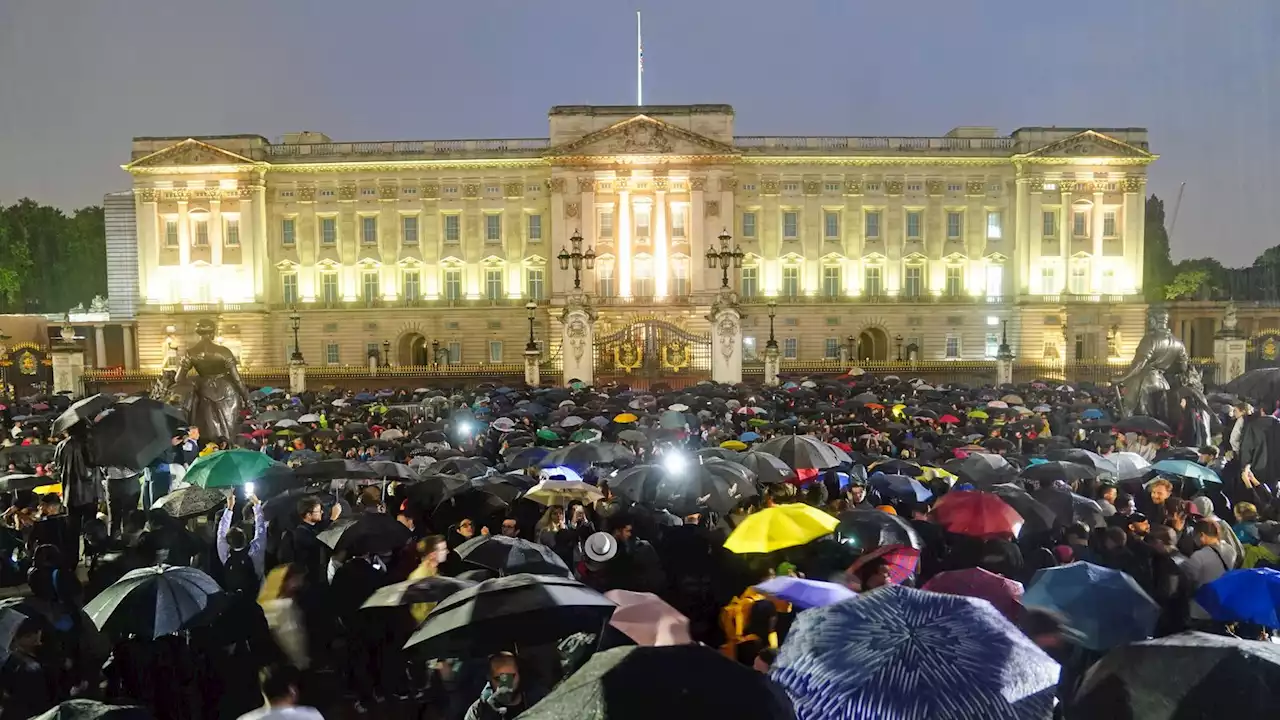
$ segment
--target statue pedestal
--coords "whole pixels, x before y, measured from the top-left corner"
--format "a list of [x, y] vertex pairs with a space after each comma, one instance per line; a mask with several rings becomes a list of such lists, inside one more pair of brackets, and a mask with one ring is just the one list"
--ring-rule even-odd
[[588, 385], [594, 384], [594, 324], [597, 314], [584, 293], [576, 292], [569, 296], [561, 315], [562, 333], [561, 353], [563, 365], [562, 383], [567, 386], [574, 381], [579, 381]]
[[1214, 384], [1221, 385], [1237, 378], [1246, 371], [1247, 340], [1242, 337], [1237, 337], [1234, 333], [1228, 334], [1224, 331], [1214, 338], [1214, 356], [1217, 366], [1217, 375], [1213, 382], [1205, 385]]
[[541, 352], [537, 349], [527, 349], [524, 353], [524, 375], [525, 383], [531, 387], [537, 387], [540, 383], [540, 364]]
[[776, 344], [766, 346], [764, 357], [764, 384], [767, 386], [776, 386], [779, 384], [780, 364], [780, 354], [779, 349]]
[[290, 392], [295, 395], [305, 392], [306, 388], [306, 363], [299, 360], [289, 362], [289, 376]]
[[79, 397], [85, 394], [84, 380], [85, 362], [83, 349], [77, 346], [56, 345], [51, 349], [54, 393], [70, 392], [73, 397]]
[[722, 288], [711, 309], [709, 319], [711, 323], [711, 378], [714, 382], [734, 384], [742, 382], [742, 356], [741, 315], [736, 294], [728, 288]]

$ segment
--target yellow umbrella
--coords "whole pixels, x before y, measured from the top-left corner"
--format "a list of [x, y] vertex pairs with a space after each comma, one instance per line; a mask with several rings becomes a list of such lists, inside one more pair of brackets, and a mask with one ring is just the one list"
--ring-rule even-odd
[[766, 553], [790, 547], [802, 545], [832, 532], [838, 525], [836, 518], [816, 508], [802, 504], [790, 504], [765, 509], [749, 516], [736, 528], [726, 541], [724, 547], [734, 553]]
[[729, 440], [721, 443], [719, 447], [726, 449], [737, 451], [743, 451], [748, 448], [747, 444], [738, 440]]
[[900, 418], [904, 417], [904, 410], [907, 406], [904, 404], [895, 404], [892, 408], [891, 413], [892, 411], [893, 416]]
[[638, 417], [631, 413], [621, 413], [613, 418], [613, 422], [620, 423], [633, 423], [637, 421]]
[[62, 495], [62, 485], [58, 483], [41, 486], [34, 488], [33, 493], [34, 495], [39, 496], [52, 493], [55, 494]]
[[954, 485], [958, 478], [957, 476], [941, 468], [930, 466], [922, 466], [923, 473], [923, 477], [931, 480], [940, 478], [946, 480], [950, 485]]
[[968, 417], [972, 418], [985, 419], [989, 417], [988, 413], [982, 410], [972, 410], [968, 412]]

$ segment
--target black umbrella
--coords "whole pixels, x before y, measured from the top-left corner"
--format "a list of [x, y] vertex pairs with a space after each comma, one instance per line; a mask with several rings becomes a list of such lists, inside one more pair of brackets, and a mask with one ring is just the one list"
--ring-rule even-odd
[[376, 472], [378, 477], [414, 481], [419, 480], [421, 476], [409, 466], [401, 463], [386, 461], [374, 461], [369, 463], [369, 467]]
[[622, 445], [614, 443], [596, 443], [578, 443], [552, 451], [540, 462], [541, 467], [564, 466], [583, 471], [593, 464], [605, 464], [619, 462], [633, 462], [636, 458], [634, 452]]
[[421, 603], [437, 603], [459, 591], [475, 586], [477, 582], [460, 578], [438, 575], [425, 578], [400, 582], [380, 588], [363, 603], [362, 608], [387, 607], [398, 607]]
[[741, 454], [740, 458], [734, 461], [756, 474], [759, 482], [763, 484], [778, 484], [783, 483], [796, 476], [795, 471], [779, 458], [762, 451], [753, 451]]
[[756, 496], [757, 492], [746, 473], [751, 472], [741, 466], [723, 461], [698, 464], [686, 456], [682, 464], [669, 461], [663, 465], [639, 465], [619, 471], [610, 477], [610, 489], [614, 494], [654, 509], [665, 509], [680, 517], [708, 509], [718, 513], [727, 513], [743, 500]]
[[919, 534], [909, 522], [901, 517], [877, 510], [869, 509], [856, 509], [840, 513], [837, 517], [839, 524], [835, 531], [836, 539], [844, 545], [862, 552], [888, 545], [903, 545], [919, 550], [923, 550], [924, 544]]
[[57, 706], [31, 719], [34, 720], [150, 720], [154, 717], [146, 708], [139, 706], [112, 705], [93, 700], [83, 699], [65, 700]]
[[113, 404], [115, 399], [112, 395], [96, 394], [77, 401], [69, 406], [55, 421], [52, 426], [53, 434], [59, 434], [65, 432], [72, 426], [84, 421], [90, 421]]
[[152, 509], [160, 509], [170, 516], [178, 519], [201, 516], [221, 506], [225, 505], [226, 499], [231, 492], [231, 488], [205, 488], [197, 486], [189, 486], [170, 493], [160, 498], [153, 504]]
[[570, 578], [524, 574], [517, 574], [485, 581], [452, 595], [439, 603], [405, 644], [427, 657], [459, 657], [484, 655], [522, 645], [535, 645], [555, 642], [574, 633], [600, 633], [616, 606], [601, 594]]
[[998, 496], [1017, 512], [1024, 520], [1023, 533], [1049, 533], [1053, 528], [1068, 524], [1060, 519], [1052, 509], [1039, 502], [1024, 489], [1013, 483], [1001, 483], [989, 487], [987, 491]]
[[56, 446], [52, 444], [38, 444], [36, 445], [16, 445], [11, 447], [0, 449], [0, 469], [7, 468], [11, 463], [19, 468], [33, 469], [35, 465], [52, 461]]
[[388, 554], [403, 547], [409, 540], [412, 534], [410, 530], [390, 514], [365, 512], [353, 519], [341, 519], [319, 534], [318, 538], [321, 543], [336, 551], [345, 551], [353, 555], [373, 554]]
[[461, 474], [471, 478], [483, 476], [491, 469], [483, 460], [467, 457], [454, 457], [443, 461], [431, 467], [430, 472], [437, 474]]
[[1059, 480], [1068, 483], [1075, 481], [1092, 480], [1098, 478], [1103, 472], [1097, 468], [1087, 465], [1064, 461], [1052, 461], [1029, 466], [1020, 473], [1020, 477], [1046, 484]]
[[982, 486], [995, 484], [1009, 481], [1016, 476], [1017, 471], [1003, 456], [984, 453], [975, 452], [962, 459], [957, 459], [948, 461], [942, 465], [942, 469], [957, 476], [960, 481]]
[[178, 566], [159, 565], [132, 570], [85, 605], [84, 611], [100, 630], [120, 636], [132, 634], [151, 639], [175, 633], [211, 618], [223, 591], [214, 579], [198, 569]]
[[498, 535], [473, 537], [455, 548], [457, 553], [464, 561], [508, 575], [522, 573], [571, 577], [570, 570], [561, 558], [548, 546], [521, 539]]
[[1238, 717], [1256, 718], [1273, 717], [1280, 706], [1280, 648], [1275, 644], [1196, 632], [1186, 632], [1172, 636], [1125, 645], [1113, 650], [1089, 670], [1073, 702], [1066, 705], [1068, 719], [1127, 718], [1146, 720], [1175, 720], [1222, 717], [1226, 713]]
[[767, 677], [708, 648], [696, 644], [660, 647], [619, 647], [597, 653], [546, 697], [519, 717], [525, 720], [628, 720], [725, 718], [735, 720], [795, 720], [790, 700]]
[[1119, 470], [1113, 461], [1089, 450], [1078, 448], [1051, 449], [1047, 454], [1048, 459], [1081, 464], [1096, 469], [1103, 475], [1117, 476]]
[[11, 492], [25, 490], [29, 490], [46, 485], [56, 484], [56, 478], [26, 473], [14, 473], [0, 476], [0, 492]]
[[359, 478], [371, 479], [380, 477], [378, 473], [367, 463], [361, 461], [348, 459], [333, 459], [304, 464], [294, 469], [294, 476], [308, 480], [325, 480]]
[[1280, 368], [1262, 368], [1249, 371], [1229, 382], [1223, 387], [1224, 391], [1242, 397], [1247, 397], [1267, 407], [1272, 407], [1280, 397]]
[[172, 445], [172, 439], [186, 422], [185, 414], [176, 407], [145, 397], [131, 397], [117, 402], [101, 413], [93, 427], [94, 459], [98, 465], [123, 467], [138, 470], [144, 469], [168, 450]]
[[792, 435], [772, 439], [758, 445], [756, 449], [776, 456], [794, 469], [826, 469], [838, 466], [848, 458], [836, 448], [807, 435]]
[[1154, 417], [1142, 415], [1135, 415], [1114, 423], [1113, 428], [1116, 432], [1126, 433], [1130, 432], [1149, 435], [1172, 435], [1172, 430], [1167, 424]]

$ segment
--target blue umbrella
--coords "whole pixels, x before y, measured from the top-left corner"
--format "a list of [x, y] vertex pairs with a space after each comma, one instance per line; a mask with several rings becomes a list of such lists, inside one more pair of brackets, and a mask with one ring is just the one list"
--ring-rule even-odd
[[1280, 571], [1270, 568], [1255, 568], [1230, 571], [1202, 587], [1196, 594], [1196, 601], [1216, 620], [1224, 622], [1247, 622], [1270, 628], [1280, 628]]
[[1160, 613], [1160, 606], [1126, 573], [1085, 562], [1075, 562], [1067, 565], [1038, 570], [1024, 593], [1023, 604], [1028, 607], [1039, 606], [1065, 615], [1069, 626], [1080, 634], [1080, 644], [1092, 650], [1104, 652], [1121, 645], [1142, 640], [1151, 636]]
[[786, 601], [801, 609], [827, 606], [849, 598], [855, 597], [856, 593], [840, 584], [787, 576], [772, 579], [755, 586], [756, 590]]
[[760, 440], [761, 436], [757, 433], [752, 431], [748, 431], [741, 434], [738, 438], [739, 441], [744, 442], [754, 442]]
[[369, 402], [375, 400], [375, 397], [372, 393], [363, 392], [356, 395], [354, 399], [358, 402]]
[[1106, 417], [1106, 415], [1101, 409], [1091, 408], [1083, 411], [1081, 414], [1081, 419], [1102, 419]]
[[856, 718], [928, 718], [932, 720], [970, 720], [974, 718], [1049, 718], [1061, 668], [988, 602], [964, 596], [940, 594], [891, 585], [828, 606], [800, 612], [769, 674], [791, 697], [798, 720], [852, 720]]
[[909, 476], [896, 474], [887, 474], [880, 472], [874, 472], [867, 478], [870, 485], [883, 494], [891, 495], [900, 499], [924, 502], [933, 497], [933, 493], [917, 479]]
[[1221, 484], [1222, 480], [1216, 472], [1209, 468], [1188, 460], [1166, 459], [1153, 464], [1152, 469], [1160, 473], [1182, 477], [1203, 483], [1212, 483]]

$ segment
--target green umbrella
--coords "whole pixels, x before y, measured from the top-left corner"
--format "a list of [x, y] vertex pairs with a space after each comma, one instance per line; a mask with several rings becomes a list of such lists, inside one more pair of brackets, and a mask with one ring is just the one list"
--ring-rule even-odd
[[570, 440], [574, 442], [592, 442], [599, 441], [602, 436], [598, 429], [590, 428], [592, 429], [579, 430], [571, 435]]
[[755, 427], [762, 427], [769, 424], [769, 421], [764, 419], [758, 418], [753, 418], [748, 421], [748, 425]]
[[191, 484], [206, 488], [233, 487], [243, 485], [263, 475], [269, 467], [280, 464], [260, 452], [241, 449], [232, 449], [217, 452], [197, 459], [191, 466], [185, 476], [185, 480]]
[[560, 436], [552, 430], [545, 428], [539, 428], [536, 433], [537, 437], [541, 439], [550, 441], [559, 440]]

